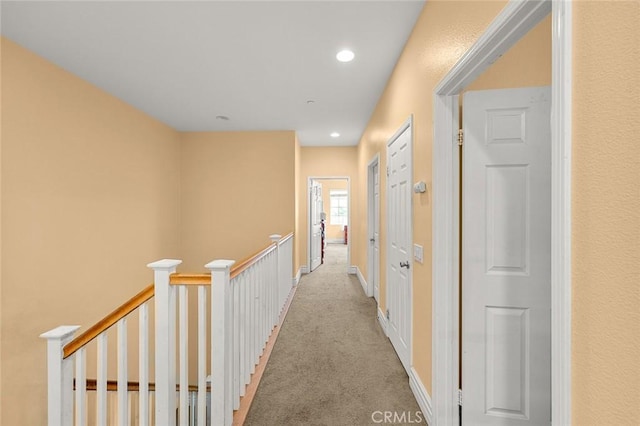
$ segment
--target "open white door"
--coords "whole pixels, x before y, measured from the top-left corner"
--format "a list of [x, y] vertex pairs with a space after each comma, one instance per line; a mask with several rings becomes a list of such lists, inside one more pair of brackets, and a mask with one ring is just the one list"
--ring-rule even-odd
[[310, 234], [310, 272], [316, 269], [321, 264], [322, 248], [321, 214], [323, 210], [322, 191], [322, 184], [316, 180], [312, 180], [310, 187]]
[[387, 182], [387, 227], [388, 231], [387, 244], [387, 301], [388, 335], [406, 371], [410, 371], [411, 363], [412, 279], [411, 267], [412, 225], [412, 187], [411, 183], [412, 175], [412, 134], [410, 119], [389, 142], [387, 150], [388, 175]]
[[551, 331], [550, 327], [551, 273], [551, 212], [550, 87], [482, 91], [466, 93], [463, 103], [464, 133], [463, 155], [462, 296], [462, 385], [463, 397], [462, 420], [465, 425], [549, 425], [551, 421]]
[[368, 261], [369, 265], [368, 276], [369, 284], [372, 289], [372, 295], [379, 304], [379, 286], [380, 256], [380, 185], [379, 162], [377, 157], [369, 167], [368, 204], [369, 252]]

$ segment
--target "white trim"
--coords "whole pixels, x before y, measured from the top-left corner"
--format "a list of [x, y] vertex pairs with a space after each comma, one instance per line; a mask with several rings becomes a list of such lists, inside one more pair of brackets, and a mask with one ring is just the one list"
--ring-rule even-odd
[[366, 280], [365, 279], [360, 270], [358, 266], [354, 266], [356, 273], [358, 279], [362, 287], [364, 292], [367, 297], [371, 297], [371, 295], [369, 295], [368, 290], [369, 287]]
[[[306, 266], [307, 270], [302, 273], [309, 273], [309, 267], [311, 264], [311, 222], [310, 218], [311, 212], [311, 202], [310, 191], [312, 180], [347, 180], [348, 202], [349, 207], [348, 212], [348, 227], [349, 233], [351, 233], [352, 203], [351, 204], [352, 199], [351, 184], [350, 176], [307, 176], [307, 213], [306, 217], [307, 223], [307, 229], [306, 233], [307, 237], [307, 255], [308, 265]], [[347, 245], [347, 265], [350, 265], [351, 255], [351, 238], [348, 238]]]
[[347, 273], [353, 275], [357, 274], [357, 266], [352, 265], [348, 267]]
[[427, 424], [431, 425], [433, 417], [432, 410], [431, 399], [426, 389], [417, 372], [414, 368], [411, 368], [409, 375], [409, 384], [411, 389], [422, 412], [423, 417]]
[[571, 195], [572, 109], [572, 4], [568, 1], [553, 1], [552, 6], [552, 112], [551, 120], [552, 138], [552, 193], [551, 272], [552, 304], [551, 311], [552, 345], [552, 423], [559, 425], [571, 425], [571, 419]]
[[379, 306], [378, 305], [377, 314], [378, 322], [379, 322], [382, 329], [386, 337], [387, 336], [388, 338], [388, 331], [387, 327], [388, 327], [387, 319], [385, 313], [381, 310]]
[[[377, 166], [378, 181], [380, 185], [380, 153], [376, 153], [376, 154], [367, 165], [367, 235], [365, 240], [367, 241], [367, 276], [371, 278], [374, 274], [373, 270], [375, 263], [373, 246], [369, 240], [375, 234], [374, 225], [374, 221], [373, 217], [375, 209], [373, 194], [374, 193], [375, 177], [373, 174], [374, 167]], [[374, 286], [373, 282], [369, 282], [371, 288], [367, 288], [366, 294], [370, 297], [374, 297]], [[380, 266], [378, 261], [378, 281], [380, 277]], [[378, 229], [378, 235], [380, 235], [380, 229]], [[381, 282], [378, 282], [378, 288], [379, 288]], [[379, 205], [378, 207], [378, 212], [380, 212]], [[380, 298], [378, 294], [378, 299]]]
[[571, 2], [564, 0], [555, 1], [511, 0], [477, 41], [444, 78], [434, 91], [433, 198], [433, 334], [432, 395], [434, 424], [447, 425], [458, 423], [458, 408], [455, 398], [458, 380], [458, 265], [457, 210], [458, 188], [457, 181], [458, 161], [454, 135], [457, 129], [457, 96], [461, 90], [478, 76], [551, 11], [553, 32], [552, 41], [552, 203], [552, 408], [552, 424], [567, 426], [571, 424], [571, 215], [571, 74], [571, 35], [572, 29]]
[[511, 0], [497, 16], [490, 25], [469, 50], [463, 55], [449, 72], [434, 89], [435, 95], [456, 95], [483, 73], [486, 69], [498, 59], [545, 17], [551, 12], [551, 0], [542, 1], [536, 0]]
[[[404, 131], [408, 129], [410, 133], [410, 153], [411, 159], [409, 162], [410, 185], [413, 181], [413, 175], [414, 169], [413, 165], [414, 153], [414, 137], [413, 114], [411, 114], [389, 140], [386, 145], [386, 163], [388, 168], [389, 162], [389, 147]], [[408, 261], [410, 265], [409, 281], [409, 301], [408, 305], [409, 313], [409, 322], [408, 353], [408, 364], [405, 368], [408, 374], [408, 370], [413, 364], [413, 269], [413, 256], [410, 255]], [[386, 274], [385, 305], [388, 310], [390, 274], [390, 266], [389, 268], [390, 256], [389, 257], [391, 241], [389, 227], [389, 220], [386, 220], [386, 254]], [[409, 235], [411, 239], [408, 246], [413, 248], [413, 192], [411, 192], [409, 199], [410, 204], [409, 209], [411, 216], [409, 227]], [[390, 182], [387, 177], [385, 185], [387, 195], [390, 193], [389, 188]], [[386, 219], [390, 217], [389, 209], [391, 207], [389, 203], [386, 203]]]
[[299, 271], [302, 274], [307, 274], [309, 273], [309, 269], [308, 265], [301, 265]]
[[293, 279], [293, 286], [297, 286], [298, 285], [301, 278], [301, 276], [303, 272], [303, 267], [300, 267], [297, 272], [294, 278]]
[[[433, 325], [432, 346], [432, 404], [435, 424], [447, 425], [458, 424], [458, 412], [455, 392], [458, 388], [458, 351], [459, 327], [457, 303], [459, 298], [458, 241], [459, 221], [457, 192], [459, 163], [454, 160], [457, 149], [454, 133], [459, 126], [456, 114], [458, 102], [455, 96], [435, 96], [434, 114], [433, 191], [433, 218], [432, 321]], [[441, 147], [436, 146], [440, 140]]]

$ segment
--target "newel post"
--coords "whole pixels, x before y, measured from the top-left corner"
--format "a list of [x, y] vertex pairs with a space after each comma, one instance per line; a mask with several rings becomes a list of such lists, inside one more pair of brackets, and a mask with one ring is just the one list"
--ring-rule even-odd
[[271, 326], [275, 326], [279, 323], [280, 309], [281, 308], [280, 303], [282, 295], [281, 292], [281, 285], [282, 287], [281, 278], [280, 255], [280, 244], [279, 242], [282, 236], [279, 234], [274, 234], [270, 236], [271, 241], [276, 244], [275, 256], [276, 260], [275, 279], [274, 281], [275, 285], [273, 289], [272, 289], [275, 300], [273, 312], [275, 317], [272, 322]]
[[63, 349], [66, 344], [73, 339], [75, 333], [81, 326], [61, 326], [40, 335], [40, 337], [47, 340], [48, 404], [48, 426], [65, 426], [73, 424], [73, 357], [63, 359]]
[[175, 425], [176, 419], [176, 303], [175, 288], [170, 285], [170, 275], [176, 272], [176, 267], [183, 261], [174, 259], [164, 259], [149, 264], [146, 266], [154, 270], [155, 304], [155, 394], [156, 400], [155, 404], [156, 424], [171, 426]]
[[235, 261], [229, 260], [215, 260], [204, 266], [211, 271], [211, 401], [211, 425], [232, 425], [233, 416], [232, 393], [232, 375], [233, 363], [232, 359], [233, 339], [232, 333], [233, 327], [232, 321], [233, 313], [230, 270]]

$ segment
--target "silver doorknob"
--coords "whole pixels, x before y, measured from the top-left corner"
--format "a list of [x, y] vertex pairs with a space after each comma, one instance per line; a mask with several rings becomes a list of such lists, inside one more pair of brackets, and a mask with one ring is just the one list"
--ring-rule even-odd
[[408, 269], [410, 268], [409, 262], [407, 261], [405, 262], [400, 262], [400, 267], [404, 267]]

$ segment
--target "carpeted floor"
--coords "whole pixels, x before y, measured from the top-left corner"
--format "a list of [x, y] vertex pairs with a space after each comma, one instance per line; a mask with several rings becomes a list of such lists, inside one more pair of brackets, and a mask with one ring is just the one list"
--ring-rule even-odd
[[374, 299], [366, 297], [356, 277], [346, 273], [346, 245], [328, 245], [324, 264], [302, 278], [244, 425], [276, 426], [281, 425], [360, 425], [381, 424], [386, 412], [394, 413], [396, 421], [405, 417], [407, 423], [415, 424], [423, 417], [408, 384], [408, 377], [376, 318], [376, 305]]

